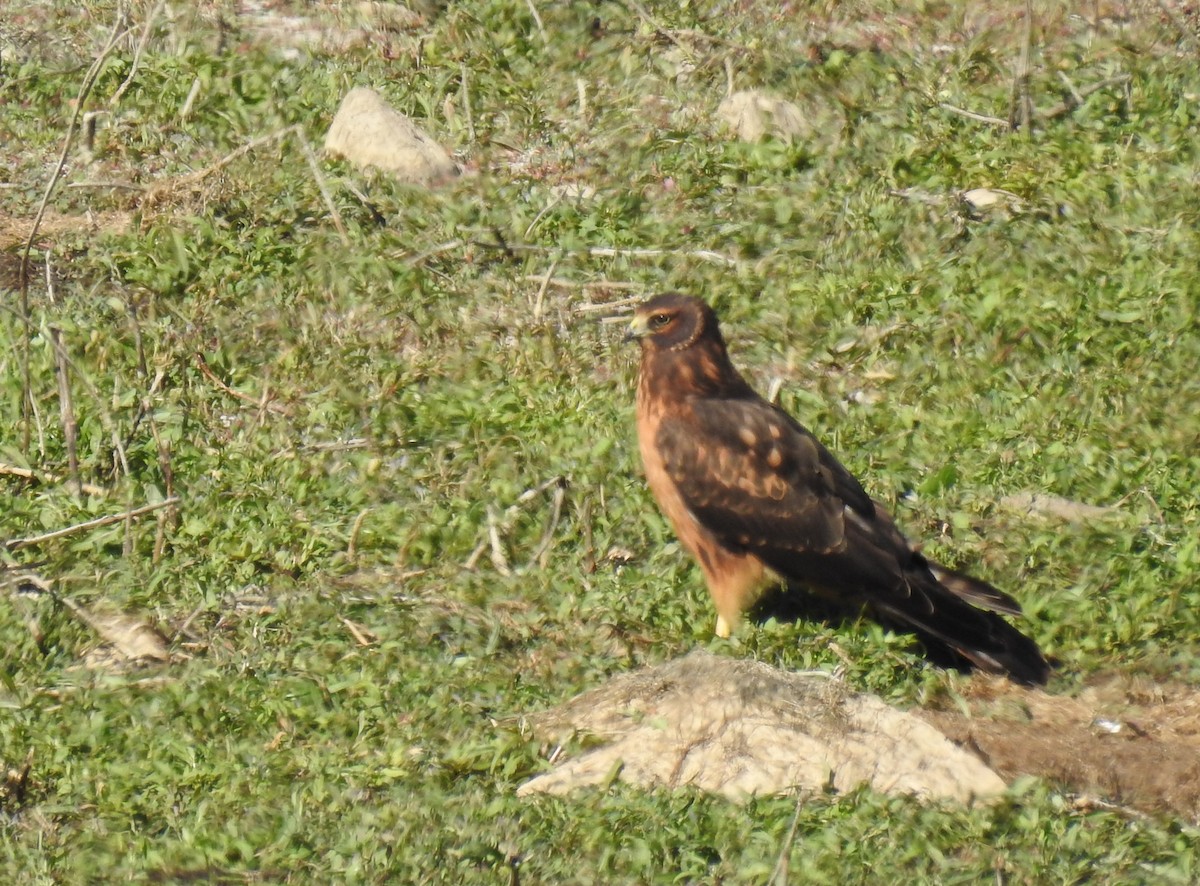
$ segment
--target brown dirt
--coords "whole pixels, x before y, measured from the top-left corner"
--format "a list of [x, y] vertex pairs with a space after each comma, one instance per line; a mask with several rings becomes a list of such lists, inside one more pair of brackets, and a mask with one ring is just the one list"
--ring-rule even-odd
[[1083, 802], [1096, 801], [1153, 813], [1171, 813], [1200, 821], [1200, 689], [1177, 683], [1157, 683], [1144, 678], [1116, 675], [1099, 678], [1076, 697], [1064, 697], [1019, 687], [1000, 679], [975, 677], [963, 697], [967, 710], [924, 710], [919, 713], [953, 741], [974, 751], [1007, 782], [1026, 774], [1047, 779], [1078, 795]]
[[[85, 215], [65, 215], [51, 210], [46, 213], [39, 226], [36, 245], [61, 237], [82, 234], [93, 235], [126, 231], [131, 226], [132, 214], [128, 212], [113, 211], [92, 213]], [[32, 229], [33, 219], [32, 213], [29, 218], [0, 218], [0, 251], [4, 251], [22, 248], [27, 240]]]

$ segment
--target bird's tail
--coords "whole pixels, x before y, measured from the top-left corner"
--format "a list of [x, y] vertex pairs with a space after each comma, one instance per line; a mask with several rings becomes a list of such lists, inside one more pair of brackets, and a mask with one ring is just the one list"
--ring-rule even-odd
[[907, 598], [874, 604], [881, 614], [914, 631], [933, 652], [944, 650], [985, 671], [1007, 675], [1017, 682], [1032, 685], [1043, 685], [1050, 676], [1051, 668], [1035, 642], [996, 613], [1020, 614], [1020, 608], [1015, 600], [984, 582], [934, 564], [928, 564], [928, 568], [910, 571], [908, 577], [912, 592]]
[[986, 582], [966, 574], [953, 570], [926, 559], [925, 564], [936, 579], [943, 587], [962, 599], [976, 606], [996, 612], [1012, 615], [1022, 615], [1021, 605], [1013, 598]]

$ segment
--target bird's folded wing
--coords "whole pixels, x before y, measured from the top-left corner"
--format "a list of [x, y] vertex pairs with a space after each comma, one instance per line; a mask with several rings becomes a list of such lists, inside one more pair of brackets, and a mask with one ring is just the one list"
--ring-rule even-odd
[[853, 508], [863, 520], [874, 520], [874, 504], [853, 477], [810, 433], [781, 411], [758, 399], [698, 398], [663, 417], [655, 440], [668, 474], [691, 514], [723, 543], [734, 549], [748, 549], [765, 556], [768, 552], [823, 553], [841, 546], [846, 534], [846, 507]]

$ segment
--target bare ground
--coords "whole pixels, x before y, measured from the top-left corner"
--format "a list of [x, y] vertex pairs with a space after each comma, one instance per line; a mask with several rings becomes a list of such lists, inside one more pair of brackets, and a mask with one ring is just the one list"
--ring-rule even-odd
[[1064, 697], [1014, 685], [1002, 679], [976, 677], [967, 685], [964, 697], [967, 710], [926, 710], [918, 712], [951, 740], [974, 751], [1007, 782], [1027, 774], [1047, 779], [1078, 795], [1083, 803], [1112, 804], [1149, 813], [1172, 813], [1200, 821], [1200, 689], [1179, 683], [1154, 682], [1147, 678], [1113, 674], [1098, 677], [1077, 697]]

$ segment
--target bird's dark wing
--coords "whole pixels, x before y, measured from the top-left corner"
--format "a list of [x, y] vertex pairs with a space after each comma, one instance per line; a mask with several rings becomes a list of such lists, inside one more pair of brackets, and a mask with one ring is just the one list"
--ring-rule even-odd
[[875, 519], [875, 504], [854, 477], [801, 425], [759, 397], [749, 398], [693, 398], [661, 422], [656, 441], [667, 471], [690, 513], [729, 549], [752, 553], [781, 575], [837, 589], [885, 593], [902, 587], [903, 562], [909, 549], [893, 550], [892, 537]]

